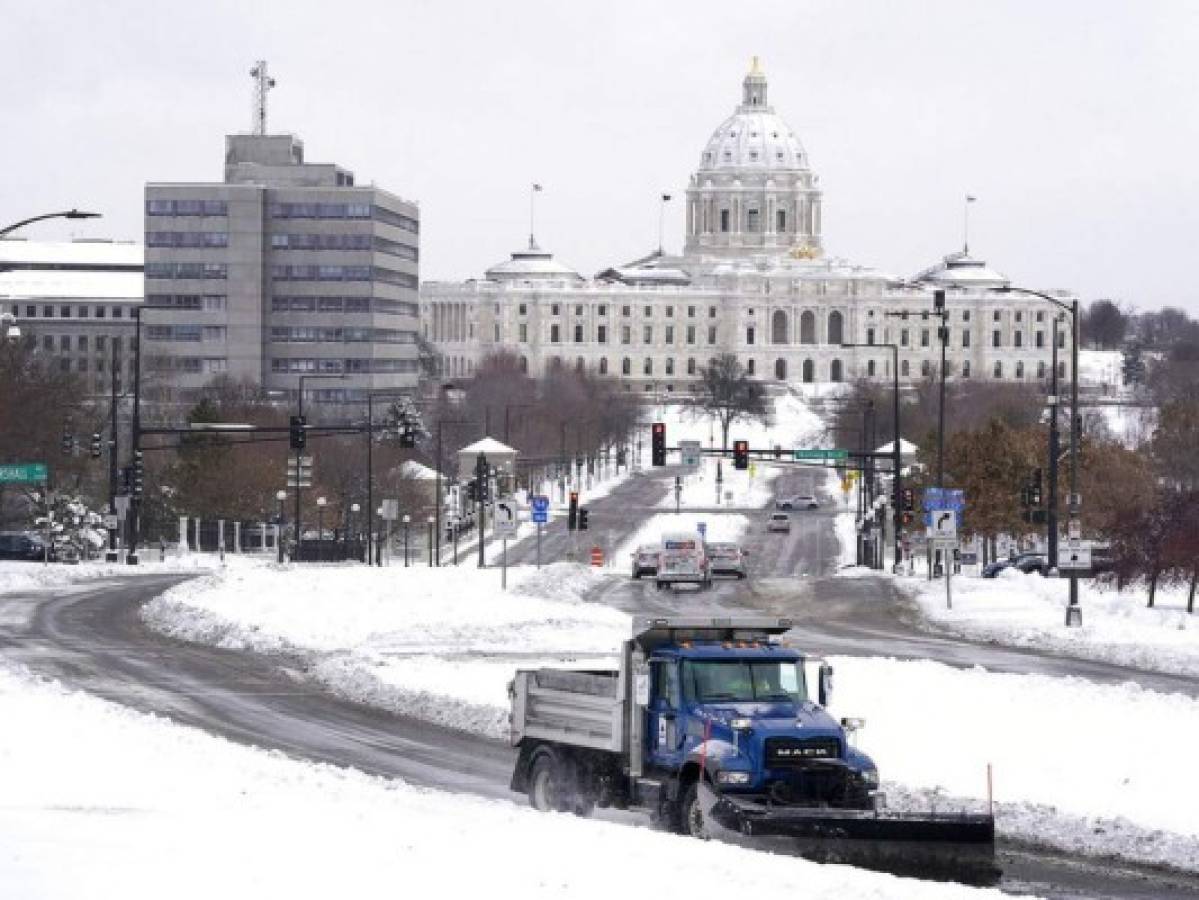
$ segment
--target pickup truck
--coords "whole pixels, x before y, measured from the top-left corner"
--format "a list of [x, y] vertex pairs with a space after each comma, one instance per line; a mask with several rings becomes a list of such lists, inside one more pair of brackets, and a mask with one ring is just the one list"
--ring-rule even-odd
[[[791, 620], [771, 618], [643, 617], [634, 617], [632, 638], [623, 644], [617, 670], [519, 669], [509, 687], [511, 742], [519, 751], [510, 786], [539, 810], [589, 814], [595, 806], [642, 809], [674, 831], [699, 837], [711, 834], [713, 824], [743, 835], [781, 835], [799, 840], [801, 853], [819, 858], [849, 859], [899, 872], [894, 860], [920, 860], [918, 869], [925, 872], [929, 846], [948, 852], [949, 862], [994, 875], [994, 820], [988, 813], [902, 813], [887, 811], [875, 761], [852, 745], [849, 737], [861, 722], [835, 719], [825, 709], [831, 697], [833, 668], [778, 641], [792, 626]], [[844, 851], [849, 844], [881, 847], [877, 859]], [[817, 664], [816, 697], [810, 695], [805, 663]], [[946, 863], [946, 856], [932, 856], [932, 865]]]

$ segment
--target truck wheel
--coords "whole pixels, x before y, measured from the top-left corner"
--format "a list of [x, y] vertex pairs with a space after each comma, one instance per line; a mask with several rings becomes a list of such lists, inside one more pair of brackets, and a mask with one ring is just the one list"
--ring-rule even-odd
[[581, 817], [589, 816], [594, 809], [595, 803], [593, 799], [585, 795], [579, 782], [576, 766], [572, 760], [561, 758], [549, 752], [543, 752], [535, 760], [530, 774], [528, 792], [531, 806], [540, 811], [570, 812]]
[[681, 834], [701, 839], [707, 839], [705, 817], [699, 794], [699, 782], [695, 781], [690, 784], [683, 794], [678, 804], [677, 813], [677, 831]]

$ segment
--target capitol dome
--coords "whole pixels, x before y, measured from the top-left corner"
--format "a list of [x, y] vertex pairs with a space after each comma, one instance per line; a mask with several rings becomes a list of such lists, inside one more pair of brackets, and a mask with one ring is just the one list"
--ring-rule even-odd
[[821, 254], [821, 194], [804, 149], [795, 133], [767, 102], [767, 81], [756, 57], [743, 81], [741, 103], [713, 132], [702, 153], [700, 163], [689, 184], [685, 251], [688, 256], [745, 257], [761, 254], [794, 255], [813, 259]]
[[738, 169], [771, 170], [794, 170], [807, 168], [806, 155], [798, 139], [790, 127], [767, 103], [767, 83], [755, 56], [751, 70], [743, 83], [743, 103], [713, 133], [702, 154], [699, 172]]

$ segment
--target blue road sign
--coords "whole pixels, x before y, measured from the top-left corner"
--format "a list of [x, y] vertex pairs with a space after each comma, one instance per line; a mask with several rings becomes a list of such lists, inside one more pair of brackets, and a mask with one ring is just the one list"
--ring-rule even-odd
[[923, 499], [923, 508], [928, 509], [952, 509], [959, 512], [964, 510], [965, 504], [964, 491], [960, 489], [946, 489], [931, 487], [925, 489]]
[[706, 522], [697, 522], [696, 529], [698, 533], [701, 538], [706, 538], [707, 527]]
[[548, 523], [548, 516], [550, 505], [550, 499], [542, 495], [538, 495], [530, 497], [531, 521], [536, 524], [544, 524]]

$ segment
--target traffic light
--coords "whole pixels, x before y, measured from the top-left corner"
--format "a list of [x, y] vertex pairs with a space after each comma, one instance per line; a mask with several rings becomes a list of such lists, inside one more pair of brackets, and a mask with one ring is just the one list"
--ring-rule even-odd
[[588, 525], [589, 511], [585, 508], [578, 508], [577, 527], [579, 531], [583, 531], [588, 530]]
[[746, 470], [748, 467], [749, 453], [748, 441], [742, 440], [735, 440], [733, 446], [734, 464], [734, 468], [740, 470]]
[[913, 490], [909, 488], [904, 488], [901, 494], [902, 508], [905, 513], [913, 513], [915, 508], [914, 498], [914, 494]]
[[491, 498], [491, 491], [490, 478], [485, 475], [478, 480], [478, 494], [480, 502], [485, 503], [489, 502]]
[[578, 491], [571, 491], [569, 495], [568, 518], [568, 530], [573, 531], [577, 529], [579, 516]]
[[945, 306], [946, 294], [945, 290], [936, 290], [933, 292], [934, 310], [939, 314], [944, 311]]
[[665, 423], [657, 422], [652, 424], [652, 465], [656, 467], [666, 465], [666, 434]]
[[902, 524], [905, 526], [911, 525], [914, 522], [915, 518], [914, 512], [908, 511], [902, 512]]
[[138, 450], [134, 452], [132, 468], [132, 482], [131, 487], [133, 495], [140, 497], [144, 489], [144, 463], [142, 451]]
[[303, 451], [306, 446], [306, 417], [302, 416], [291, 416], [289, 422], [289, 441], [291, 450], [296, 451]]
[[401, 432], [399, 442], [401, 448], [414, 448], [416, 445], [416, 432], [410, 426], [406, 426]]
[[93, 432], [91, 439], [91, 443], [90, 454], [92, 459], [99, 459], [102, 455], [102, 439], [99, 432]]
[[467, 497], [470, 502], [478, 502], [477, 482], [473, 479], [468, 481], [466, 486], [467, 490]]

